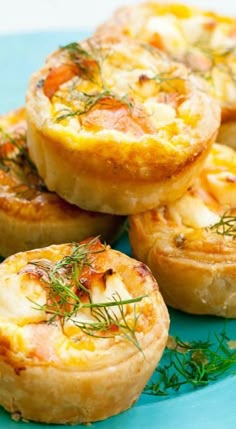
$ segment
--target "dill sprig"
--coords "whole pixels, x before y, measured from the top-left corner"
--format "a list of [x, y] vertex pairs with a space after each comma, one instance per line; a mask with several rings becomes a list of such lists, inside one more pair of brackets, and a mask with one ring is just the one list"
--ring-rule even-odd
[[[18, 134], [18, 135], [14, 137], [7, 133], [4, 129], [0, 128], [0, 137], [1, 141], [0, 146], [0, 156], [1, 168], [6, 171], [9, 171], [10, 168], [7, 164], [8, 162], [17, 164], [21, 161], [22, 164], [22, 158], [24, 158], [31, 163], [31, 161], [28, 156], [26, 146], [26, 136], [23, 134]], [[13, 158], [12, 156], [8, 156], [8, 146], [9, 144], [15, 149]], [[19, 157], [19, 161], [15, 158]]]
[[225, 213], [224, 213], [218, 222], [210, 227], [211, 230], [216, 233], [223, 236], [228, 236], [234, 238], [232, 239], [236, 238], [236, 217], [235, 215], [231, 215], [227, 212]]
[[153, 80], [159, 83], [180, 82], [183, 82], [187, 80], [183, 77], [177, 76], [171, 76], [169, 72], [161, 72], [163, 73], [155, 74], [152, 78], [151, 76], [150, 80]]
[[[94, 322], [81, 322], [71, 319], [75, 326], [79, 327], [84, 334], [100, 338], [112, 338], [116, 335], [119, 335], [131, 342], [138, 350], [142, 352], [142, 350], [136, 335], [136, 328], [138, 319], [138, 315], [136, 313], [136, 308], [135, 304], [143, 299], [145, 296], [124, 300], [123, 301], [118, 293], [114, 293], [112, 297], [112, 301], [101, 303], [82, 304], [80, 308], [89, 308], [91, 311], [91, 315], [97, 320]], [[125, 312], [125, 304], [134, 304], [133, 308], [134, 318], [132, 322], [128, 321]], [[118, 309], [118, 313], [110, 310], [113, 306]]]
[[[93, 249], [93, 245], [98, 242], [98, 238], [95, 238], [87, 243], [75, 244], [70, 255], [64, 257], [53, 265], [48, 261], [31, 261], [30, 264], [35, 265], [42, 278], [48, 292], [47, 304], [41, 305], [31, 300], [35, 309], [46, 312], [49, 316], [48, 323], [52, 323], [59, 319], [62, 329], [66, 321], [70, 321], [85, 334], [90, 336], [102, 338], [110, 338], [118, 335], [129, 341], [141, 352], [141, 348], [136, 335], [136, 327], [139, 316], [136, 312], [136, 303], [141, 302], [144, 296], [122, 300], [119, 294], [115, 292], [110, 300], [106, 302], [93, 303], [89, 290], [83, 284], [80, 278], [80, 275], [85, 267], [93, 268], [93, 255], [104, 252], [106, 248]], [[92, 320], [86, 321], [81, 321], [76, 318], [77, 313], [82, 310], [89, 310]], [[132, 322], [126, 314], [125, 306], [129, 304], [133, 304], [132, 311], [133, 315]], [[112, 270], [108, 270], [103, 274], [112, 274]], [[86, 300], [81, 300], [83, 296]]]
[[69, 109], [64, 109], [62, 114], [57, 118], [57, 122], [63, 120], [69, 117], [80, 116], [86, 114], [92, 110], [95, 106], [102, 107], [109, 109], [113, 109], [114, 107], [112, 100], [125, 105], [131, 110], [133, 107], [133, 103], [127, 95], [122, 96], [118, 96], [108, 89], [105, 89], [100, 92], [90, 93], [86, 93], [78, 90], [78, 98], [81, 103], [81, 107], [73, 112]]
[[191, 55], [195, 55], [191, 48], [187, 51], [185, 60], [187, 65], [193, 70], [193, 72], [203, 77], [207, 80], [213, 83], [213, 70], [217, 69], [229, 76], [234, 85], [236, 82], [236, 76], [233, 70], [233, 68], [227, 60], [235, 56], [236, 49], [236, 45], [229, 47], [222, 48], [217, 50], [212, 48], [205, 43], [198, 41], [193, 45], [193, 49], [197, 49], [199, 51], [195, 51], [196, 55], [199, 52], [204, 55], [209, 62], [209, 66], [206, 70], [202, 71], [199, 67], [193, 67], [191, 59]]
[[95, 83], [96, 81], [97, 74], [100, 75], [100, 65], [98, 59], [90, 52], [84, 49], [81, 45], [81, 43], [73, 42], [61, 47], [61, 49], [68, 52], [70, 60], [77, 66], [78, 70], [78, 75], [85, 79]]
[[165, 363], [157, 368], [153, 380], [144, 388], [144, 393], [159, 396], [166, 396], [172, 393], [180, 390], [183, 386], [187, 385], [196, 388], [204, 386], [219, 379], [224, 373], [234, 368], [236, 373], [236, 351], [231, 351], [227, 345], [229, 339], [224, 331], [220, 334], [215, 334], [216, 343], [214, 345], [209, 339], [205, 341], [194, 341], [190, 343], [185, 342], [178, 337], [174, 337], [175, 347], [166, 350], [164, 355]]
[[184, 77], [177, 76], [173, 75], [171, 76], [169, 72], [163, 72], [156, 74], [152, 77], [148, 78], [151, 80], [155, 82], [159, 85], [160, 85], [160, 89], [166, 92], [166, 93], [171, 92], [176, 92], [180, 93], [182, 98], [183, 97], [182, 90], [183, 92], [183, 87], [186, 83], [186, 78]]
[[[12, 190], [19, 196], [23, 195], [30, 199], [33, 194], [34, 196], [34, 191], [47, 192], [47, 188], [38, 174], [36, 167], [30, 158], [26, 142], [26, 135], [22, 133], [13, 136], [6, 132], [4, 129], [0, 128], [0, 169], [8, 173], [12, 173], [19, 178], [20, 183], [12, 187]], [[11, 146], [9, 151], [9, 145]]]
[[167, 54], [163, 52], [163, 51], [152, 45], [146, 42], [139, 42], [140, 46], [145, 50], [155, 57], [160, 58], [162, 61], [165, 60], [166, 64], [170, 64], [170, 59], [167, 55]]

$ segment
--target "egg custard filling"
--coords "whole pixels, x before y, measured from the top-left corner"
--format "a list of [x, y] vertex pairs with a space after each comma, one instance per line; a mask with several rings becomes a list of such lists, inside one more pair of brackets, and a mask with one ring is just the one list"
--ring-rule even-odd
[[134, 255], [142, 261], [148, 264], [158, 281], [166, 303], [176, 308], [190, 313], [203, 314], [210, 314], [228, 317], [236, 317], [236, 259], [235, 255], [236, 245], [235, 239], [236, 233], [236, 154], [234, 150], [224, 145], [214, 144], [201, 173], [183, 197], [175, 202], [130, 218], [131, 223], [130, 238]]
[[213, 96], [220, 101], [222, 108], [222, 119], [226, 120], [236, 115], [236, 19], [215, 13], [179, 3], [147, 1], [148, 2], [133, 6], [119, 9], [114, 16], [98, 29], [98, 33], [110, 32], [120, 34], [140, 40], [166, 53], [175, 60], [183, 62], [206, 81]]
[[54, 193], [49, 192], [30, 158], [26, 141], [27, 126], [24, 108], [0, 116], [0, 222], [1, 226], [0, 243], [0, 254], [5, 257], [18, 251], [28, 250], [37, 247], [42, 247], [50, 244], [83, 239], [91, 235], [99, 234], [105, 239], [110, 240], [114, 238], [123, 224], [123, 218], [88, 212], [66, 202]]
[[22, 418], [49, 423], [77, 423], [100, 420], [129, 408], [138, 398], [145, 384], [154, 370], [163, 352], [168, 336], [169, 316], [155, 280], [146, 266], [111, 248], [101, 244], [97, 238], [78, 243], [58, 245], [17, 254], [8, 258], [0, 267], [0, 404], [12, 413], [19, 413]]
[[[107, 36], [92, 38], [80, 43], [72, 43], [63, 47], [49, 58], [44, 68], [34, 74], [31, 80], [27, 97], [27, 111], [29, 124], [28, 141], [30, 153], [49, 189], [54, 190], [67, 200], [86, 209], [117, 214], [128, 214], [142, 211], [156, 205], [160, 200], [173, 199], [182, 194], [191, 181], [193, 172], [199, 169], [216, 134], [219, 124], [219, 107], [208, 95], [201, 80], [193, 76], [187, 68], [170, 60], [163, 54], [146, 44], [133, 41], [129, 39]], [[62, 175], [64, 180], [59, 180]]]

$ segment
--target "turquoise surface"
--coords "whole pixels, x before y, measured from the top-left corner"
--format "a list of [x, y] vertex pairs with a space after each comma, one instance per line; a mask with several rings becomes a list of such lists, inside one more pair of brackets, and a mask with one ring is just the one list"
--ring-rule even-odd
[[[236, 377], [228, 375], [222, 379], [206, 387], [194, 390], [189, 388], [183, 392], [175, 393], [164, 399], [143, 394], [138, 402], [132, 409], [110, 419], [88, 426], [94, 429], [136, 429], [140, 428], [159, 429], [172, 429], [176, 428], [187, 429], [236, 429]], [[0, 57], [1, 61], [0, 74], [0, 114], [21, 106], [24, 102], [27, 83], [31, 73], [36, 70], [43, 64], [45, 56], [60, 45], [83, 38], [86, 35], [78, 31], [64, 33], [40, 33], [0, 36]], [[209, 334], [220, 333], [224, 328], [224, 320], [211, 317], [194, 317], [175, 311], [171, 311], [171, 334], [180, 336], [183, 340], [190, 341], [196, 339], [206, 340]], [[62, 428], [57, 425], [51, 426], [32, 423], [16, 422], [12, 421], [8, 413], [0, 408], [0, 428], [7, 429], [17, 429]], [[236, 321], [227, 321], [227, 333], [231, 338], [236, 340]], [[119, 242], [116, 247], [128, 254], [130, 251], [127, 237], [123, 237]], [[68, 428], [72, 426], [64, 426]]]

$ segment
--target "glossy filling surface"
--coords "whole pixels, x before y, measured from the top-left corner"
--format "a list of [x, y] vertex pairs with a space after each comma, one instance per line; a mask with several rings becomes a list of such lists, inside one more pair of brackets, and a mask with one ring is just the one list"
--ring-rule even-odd
[[236, 98], [236, 87], [235, 83], [236, 71], [236, 23], [235, 19], [181, 4], [164, 4], [148, 2], [134, 7], [121, 9], [116, 13], [112, 19], [99, 29], [99, 31], [116, 31], [133, 38], [141, 40], [162, 51], [168, 53], [173, 59], [183, 62], [197, 74], [205, 79], [208, 84], [213, 95], [219, 99], [223, 107], [223, 118], [231, 115], [226, 109], [235, 110]]
[[128, 141], [144, 139], [148, 136], [156, 140], [169, 139], [174, 145], [176, 134], [184, 135], [189, 133], [191, 138], [195, 139], [197, 133], [192, 129], [200, 127], [202, 116], [201, 103], [205, 103], [201, 82], [194, 78], [186, 68], [169, 60], [165, 55], [145, 44], [131, 42], [125, 39], [93, 38], [81, 43], [72, 43], [63, 47], [49, 58], [47, 66], [42, 70], [33, 95], [44, 103], [50, 111], [50, 117], [44, 125], [44, 129], [51, 128], [56, 131], [60, 129], [69, 132], [69, 126], [72, 132], [78, 132], [82, 135], [117, 136]]

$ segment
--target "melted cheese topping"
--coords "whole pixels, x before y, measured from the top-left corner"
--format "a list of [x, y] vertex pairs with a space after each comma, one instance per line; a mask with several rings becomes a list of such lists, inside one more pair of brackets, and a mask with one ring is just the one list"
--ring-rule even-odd
[[159, 49], [168, 53], [172, 58], [185, 63], [189, 66], [196, 72], [205, 78], [213, 95], [219, 99], [224, 107], [231, 107], [235, 108], [236, 102], [236, 87], [235, 83], [236, 73], [236, 20], [192, 7], [179, 4], [162, 4], [151, 2], [136, 6], [122, 9], [115, 14], [114, 18], [107, 22], [101, 29], [102, 32], [106, 30], [120, 32], [136, 39], [142, 40]]

